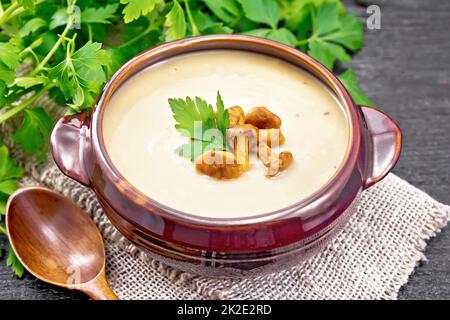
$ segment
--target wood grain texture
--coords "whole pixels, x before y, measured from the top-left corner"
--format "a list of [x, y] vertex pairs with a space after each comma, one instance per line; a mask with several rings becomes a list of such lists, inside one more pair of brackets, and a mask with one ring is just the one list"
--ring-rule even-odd
[[[382, 12], [382, 30], [367, 30], [364, 50], [356, 55], [352, 64], [366, 92], [381, 108], [398, 120], [404, 132], [405, 140], [402, 157], [395, 171], [400, 176], [428, 193], [441, 202], [450, 203], [450, 36], [450, 0], [385, 0], [359, 1], [343, 0], [349, 9], [363, 18], [367, 16], [366, 7], [371, 4], [379, 4]], [[437, 238], [430, 240], [425, 253], [429, 261], [416, 269], [409, 282], [400, 292], [400, 299], [450, 299], [450, 230], [446, 229]], [[44, 284], [27, 275], [23, 280], [16, 279], [8, 268], [0, 260], [0, 299], [83, 299], [81, 295], [58, 289]], [[0, 246], [4, 247], [5, 241], [2, 236]]]

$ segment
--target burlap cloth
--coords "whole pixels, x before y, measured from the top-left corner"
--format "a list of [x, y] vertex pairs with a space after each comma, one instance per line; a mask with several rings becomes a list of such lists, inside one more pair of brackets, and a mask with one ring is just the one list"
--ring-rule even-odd
[[[426, 240], [435, 235], [446, 225], [450, 215], [450, 207], [441, 204], [413, 186], [393, 174], [389, 175], [385, 180], [363, 193], [361, 203], [356, 214], [340, 234], [321, 253], [291, 269], [254, 279], [230, 280], [211, 279], [181, 272], [152, 259], [143, 251], [131, 244], [113, 227], [104, 214], [93, 192], [63, 175], [50, 159], [43, 164], [37, 166], [17, 150], [13, 151], [13, 157], [25, 166], [28, 176], [22, 181], [22, 185], [42, 185], [68, 196], [88, 212], [104, 235], [107, 254], [107, 270], [110, 284], [120, 298], [125, 299], [395, 299], [401, 286], [405, 284], [417, 264], [425, 259], [423, 252], [426, 245]], [[2, 129], [6, 143], [10, 145], [11, 130], [3, 125]], [[47, 100], [37, 103], [50, 108]]]

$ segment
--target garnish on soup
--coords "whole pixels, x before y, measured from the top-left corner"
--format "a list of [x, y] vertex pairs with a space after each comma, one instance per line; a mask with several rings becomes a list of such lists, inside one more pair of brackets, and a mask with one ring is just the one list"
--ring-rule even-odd
[[216, 111], [214, 111], [213, 106], [200, 97], [181, 99], [168, 99], [169, 104], [176, 122], [175, 128], [184, 136], [190, 138], [189, 142], [177, 148], [176, 152], [181, 156], [189, 158], [194, 162], [197, 172], [204, 174], [216, 179], [233, 179], [238, 178], [246, 171], [251, 170], [250, 155], [255, 154], [267, 168], [266, 176], [270, 178], [287, 169], [293, 160], [292, 152], [284, 151], [278, 154], [271, 149], [284, 144], [285, 138], [281, 131], [281, 119], [266, 107], [255, 107], [246, 114], [241, 106], [235, 106], [225, 109], [223, 99], [218, 91], [216, 103]]

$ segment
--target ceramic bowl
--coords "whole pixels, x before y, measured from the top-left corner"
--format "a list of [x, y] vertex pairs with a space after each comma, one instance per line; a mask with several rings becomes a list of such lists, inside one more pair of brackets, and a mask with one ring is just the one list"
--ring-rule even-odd
[[[401, 131], [395, 121], [380, 110], [365, 106], [356, 105], [340, 81], [322, 65], [302, 52], [277, 42], [254, 37], [238, 35], [213, 35], [186, 39], [165, 44], [144, 52], [127, 62], [111, 79], [106, 85], [92, 112], [63, 117], [56, 125], [51, 138], [52, 153], [59, 168], [68, 176], [93, 189], [106, 214], [114, 226], [133, 243], [145, 249], [155, 258], [169, 265], [189, 272], [208, 276], [233, 277], [256, 275], [289, 267], [307, 258], [325, 245], [341, 230], [356, 211], [361, 192], [383, 179], [391, 170], [399, 158], [401, 147]], [[181, 212], [161, 204], [142, 193], [122, 176], [114, 166], [106, 151], [102, 128], [103, 114], [113, 93], [128, 79], [141, 70], [151, 65], [181, 54], [214, 49], [228, 49], [261, 53], [286, 61], [307, 71], [323, 82], [339, 99], [346, 113], [350, 130], [350, 139], [344, 160], [333, 177], [315, 193], [293, 205], [268, 214], [238, 219], [223, 219], [199, 217], [188, 212]]]

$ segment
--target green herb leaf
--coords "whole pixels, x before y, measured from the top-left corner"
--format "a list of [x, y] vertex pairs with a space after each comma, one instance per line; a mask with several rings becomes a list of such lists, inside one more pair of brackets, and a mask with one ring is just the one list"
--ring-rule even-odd
[[[178, 131], [183, 135], [191, 138], [201, 140], [205, 131], [215, 127], [214, 114], [213, 107], [204, 100], [198, 97], [195, 98], [195, 101], [188, 96], [185, 100], [181, 99], [168, 99], [169, 105], [173, 113], [173, 117], [177, 122], [175, 126]], [[196, 131], [196, 125], [201, 126], [201, 132]]]
[[338, 6], [334, 3], [325, 3], [318, 8], [316, 16], [313, 23], [313, 30], [316, 35], [323, 35], [336, 30], [341, 26], [339, 18]]
[[161, 0], [120, 0], [120, 4], [121, 3], [126, 5], [123, 11], [125, 23], [129, 23], [133, 21], [138, 19], [139, 17], [144, 16], [153, 11], [156, 5]]
[[35, 1], [31, 0], [18, 0], [19, 5], [26, 9], [30, 10], [34, 10], [35, 8]]
[[217, 92], [216, 109], [216, 118], [217, 128], [221, 131], [222, 135], [222, 137], [226, 137], [226, 132], [230, 125], [230, 121], [229, 114], [228, 110], [225, 109], [224, 103], [221, 96], [219, 91]]
[[209, 9], [213, 12], [215, 16], [225, 23], [230, 24], [234, 22], [239, 16], [240, 12], [239, 6], [235, 0], [204, 0], [204, 2]]
[[65, 8], [61, 8], [56, 11], [55, 11], [50, 20], [49, 28], [52, 29], [54, 29], [60, 26], [66, 25], [68, 21], [68, 17], [67, 8], [63, 7]]
[[361, 49], [363, 45], [364, 40], [363, 35], [363, 23], [354, 16], [349, 14], [347, 14], [340, 19], [341, 24], [340, 29], [323, 37], [324, 40], [333, 42], [338, 43], [344, 46], [348, 49], [352, 51], [356, 51]]
[[0, 213], [5, 214], [6, 201], [8, 197], [15, 189], [17, 179], [21, 178], [23, 174], [23, 170], [14, 163], [9, 154], [8, 148], [4, 145], [0, 147], [0, 202]]
[[187, 158], [193, 161], [205, 152], [211, 150], [224, 150], [224, 146], [220, 143], [215, 141], [214, 142], [199, 140], [190, 140], [189, 142], [182, 145], [175, 150], [176, 154], [183, 157]]
[[0, 82], [4, 82], [7, 85], [11, 85], [14, 81], [16, 74], [16, 70], [19, 65], [21, 61], [20, 59], [19, 50], [16, 46], [11, 43], [12, 42], [0, 42]]
[[9, 85], [13, 83], [15, 78], [15, 70], [10, 69], [1, 63], [0, 64], [0, 82], [4, 82], [7, 85]]
[[[109, 4], [103, 7], [93, 8], [87, 8], [81, 12], [81, 18], [80, 22], [86, 24], [95, 23], [106, 24], [110, 24], [111, 22], [110, 20], [114, 18], [116, 12], [119, 5], [118, 2], [114, 4]], [[140, 1], [141, 3], [146, 1]]]
[[4, 107], [6, 103], [6, 95], [8, 94], [6, 84], [5, 82], [0, 80], [0, 108]]
[[334, 64], [337, 59], [343, 62], [351, 62], [352, 60], [345, 50], [345, 49], [338, 45], [319, 40], [310, 41], [309, 46], [308, 54], [312, 57], [316, 59], [323, 64], [329, 69], [331, 70], [334, 68]]
[[48, 80], [43, 77], [39, 76], [34, 77], [30, 77], [24, 76], [26, 77], [22, 77], [16, 78], [15, 83], [18, 87], [27, 88], [33, 87], [33, 86], [45, 84], [47, 81]]
[[201, 33], [205, 35], [210, 34], [228, 34], [233, 32], [233, 29], [226, 26], [221, 22], [219, 22], [212, 16], [202, 12], [203, 11], [194, 11], [193, 16], [195, 23]]
[[15, 143], [21, 146], [24, 151], [31, 154], [40, 151], [45, 154], [48, 149], [50, 135], [53, 125], [53, 121], [43, 108], [25, 109], [22, 123], [13, 138]]
[[272, 29], [276, 29], [279, 21], [279, 9], [276, 0], [237, 0], [242, 6], [244, 11], [247, 18], [255, 22], [262, 23], [269, 25]]
[[81, 48], [72, 55], [68, 55], [64, 60], [50, 70], [49, 75], [55, 80], [55, 84], [61, 91], [64, 95], [73, 111], [78, 112], [83, 109], [92, 107], [99, 92], [106, 79], [106, 74], [105, 67], [111, 63], [110, 57], [106, 51], [101, 48], [101, 43], [96, 43], [88, 42]]
[[47, 26], [47, 22], [43, 19], [39, 17], [36, 17], [26, 22], [24, 26], [20, 29], [19, 34], [21, 37], [25, 37], [34, 32], [38, 31], [38, 30]]
[[186, 29], [187, 29], [184, 10], [176, 0], [175, 0], [172, 8], [170, 12], [166, 15], [166, 19], [164, 23], [165, 30], [164, 35], [165, 41], [170, 41], [177, 40], [183, 38], [186, 34]]
[[9, 152], [8, 148], [4, 145], [0, 147], [0, 181], [2, 181], [21, 178], [23, 174], [23, 170], [14, 163], [9, 154]]
[[17, 188], [17, 181], [13, 179], [9, 180], [0, 181], [0, 192], [4, 194], [11, 195]]
[[339, 76], [339, 78], [346, 88], [352, 97], [355, 103], [361, 105], [365, 105], [375, 107], [375, 105], [366, 95], [362, 90], [359, 85], [355, 74], [353, 70], [352, 69], [348, 69], [343, 73]]
[[10, 245], [8, 252], [8, 254], [6, 262], [7, 266], [10, 266], [15, 274], [20, 278], [23, 276], [24, 272], [24, 268], [18, 259], [16, 255], [11, 246]]
[[175, 128], [184, 136], [188, 137], [192, 140], [176, 149], [176, 153], [180, 155], [191, 159], [192, 161], [201, 154], [207, 150], [226, 150], [226, 132], [230, 125], [229, 112], [225, 108], [223, 101], [219, 92], [217, 92], [216, 113], [214, 114], [213, 107], [204, 100], [198, 97], [195, 98], [195, 102], [190, 96], [185, 99], [169, 99], [169, 105], [172, 110], [174, 119], [177, 121]]
[[255, 29], [244, 32], [243, 34], [248, 35], [265, 38], [272, 30], [273, 29], [267, 28], [258, 28], [260, 29]]
[[354, 51], [359, 50], [363, 44], [363, 27], [361, 22], [355, 17], [349, 14], [341, 15], [338, 3], [324, 3], [317, 9], [317, 14], [313, 19], [313, 35], [308, 39], [309, 47], [308, 54], [315, 58], [332, 71], [336, 60], [344, 62], [351, 62], [351, 57], [347, 54], [346, 49]]
[[275, 30], [271, 30], [268, 34], [264, 35], [269, 39], [277, 41], [291, 46], [295, 46], [297, 41], [296, 37], [292, 32], [285, 28]]

